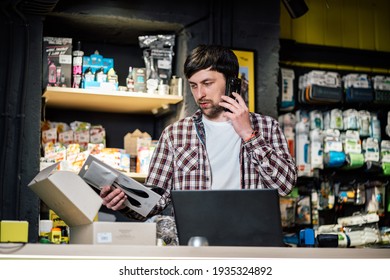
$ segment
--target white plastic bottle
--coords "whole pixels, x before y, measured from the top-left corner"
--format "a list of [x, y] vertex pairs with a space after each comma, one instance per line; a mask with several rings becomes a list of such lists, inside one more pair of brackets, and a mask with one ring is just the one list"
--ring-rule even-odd
[[380, 121], [377, 117], [376, 115], [373, 115], [371, 119], [370, 129], [370, 135], [372, 138], [376, 138], [378, 140], [378, 144], [381, 140], [381, 126]]
[[133, 69], [130, 65], [128, 75], [126, 79], [126, 85], [129, 92], [134, 92], [134, 84], [133, 73]]

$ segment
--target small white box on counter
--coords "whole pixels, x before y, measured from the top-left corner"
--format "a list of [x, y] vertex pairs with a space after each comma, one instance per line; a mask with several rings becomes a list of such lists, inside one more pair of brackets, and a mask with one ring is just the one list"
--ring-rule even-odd
[[70, 228], [70, 244], [99, 244], [106, 245], [110, 244], [119, 245], [156, 245], [156, 223], [132, 222], [95, 222], [91, 224], [77, 226]]

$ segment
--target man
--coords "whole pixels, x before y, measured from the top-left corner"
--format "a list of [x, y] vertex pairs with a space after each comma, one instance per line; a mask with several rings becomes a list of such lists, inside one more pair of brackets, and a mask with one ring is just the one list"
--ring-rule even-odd
[[[148, 174], [145, 184], [162, 188], [165, 192], [158, 203], [148, 216], [156, 215], [166, 208], [171, 202], [170, 193], [172, 189], [191, 190], [214, 189], [253, 189], [270, 188], [277, 189], [281, 196], [289, 194], [297, 181], [297, 172], [295, 163], [289, 152], [286, 140], [276, 120], [268, 116], [249, 112], [247, 105], [241, 96], [237, 93], [233, 93], [234, 99], [225, 95], [226, 81], [228, 77], [237, 77], [239, 69], [237, 57], [230, 49], [215, 45], [200, 45], [192, 51], [185, 61], [184, 72], [190, 86], [193, 97], [200, 109], [192, 115], [170, 125], [164, 129], [151, 160]], [[145, 220], [146, 218], [137, 214], [123, 205], [126, 197], [123, 191], [107, 186], [102, 189], [101, 194], [104, 205], [113, 210], [119, 210], [130, 217]]]

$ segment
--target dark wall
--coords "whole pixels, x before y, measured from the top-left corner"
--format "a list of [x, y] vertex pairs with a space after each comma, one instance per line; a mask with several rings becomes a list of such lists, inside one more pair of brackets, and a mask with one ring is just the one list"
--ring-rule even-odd
[[39, 170], [39, 145], [41, 98], [41, 87], [40, 82], [41, 78], [42, 34], [42, 21], [40, 17], [30, 16], [24, 16], [13, 9], [1, 9], [0, 32], [2, 38], [0, 42], [0, 144], [1, 151], [0, 158], [0, 220], [25, 220], [30, 222], [29, 236], [37, 236], [37, 219], [39, 214], [38, 199], [26, 186]]
[[[28, 188], [28, 184], [39, 171], [39, 164], [42, 79], [42, 42], [43, 36], [71, 37], [82, 42], [86, 54], [98, 47], [102, 54], [108, 57], [113, 56], [118, 63], [118, 70], [123, 79], [124, 64], [140, 63], [139, 51], [134, 51], [137, 47], [137, 35], [176, 32], [176, 48], [174, 67], [177, 75], [182, 76], [184, 60], [189, 51], [200, 43], [218, 43], [237, 49], [247, 49], [255, 51], [257, 59], [255, 66], [256, 86], [256, 110], [276, 117], [277, 81], [279, 41], [279, 1], [269, 1], [248, 5], [237, 2], [213, 1], [180, 2], [174, 1], [118, 1], [60, 0], [52, 11], [41, 12], [17, 4], [22, 3], [29, 5], [36, 1], [1, 1], [0, 33], [2, 37], [0, 44], [0, 107], [1, 111], [0, 136], [1, 157], [0, 182], [0, 219], [25, 220], [29, 222], [29, 242], [37, 241], [39, 210], [39, 200]], [[84, 118], [93, 119], [104, 116], [104, 123], [112, 129], [115, 136], [108, 136], [111, 144], [119, 143], [123, 132], [118, 130], [120, 118], [129, 123], [129, 131], [137, 125], [152, 130], [154, 137], [158, 137], [165, 125], [172, 121], [190, 114], [197, 110], [187, 86], [184, 91], [184, 100], [171, 115], [154, 119], [153, 125], [149, 124], [153, 117], [139, 117], [142, 121], [133, 116], [93, 115], [80, 112], [67, 113], [66, 117], [61, 117], [63, 121]], [[60, 121], [58, 112], [46, 111], [46, 118], [51, 118], [55, 121]]]

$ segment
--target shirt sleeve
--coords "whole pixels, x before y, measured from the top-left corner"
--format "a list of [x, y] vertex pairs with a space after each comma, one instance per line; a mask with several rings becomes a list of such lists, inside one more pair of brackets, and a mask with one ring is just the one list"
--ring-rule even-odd
[[257, 135], [247, 142], [245, 146], [249, 154], [249, 158], [260, 173], [262, 183], [264, 187], [278, 189], [279, 194], [282, 196], [288, 195], [292, 190], [296, 183], [297, 179], [297, 168], [294, 160], [289, 151], [286, 139], [278, 123], [272, 121], [272, 125], [268, 125], [269, 129], [260, 129]]
[[157, 144], [153, 154], [151, 158], [150, 165], [147, 177], [145, 183], [146, 186], [162, 188], [165, 192], [151, 213], [150, 216], [156, 215], [166, 208], [170, 203], [170, 192], [172, 184], [173, 176], [174, 153], [171, 142], [173, 142], [169, 140], [169, 135], [166, 129], [161, 136]]

